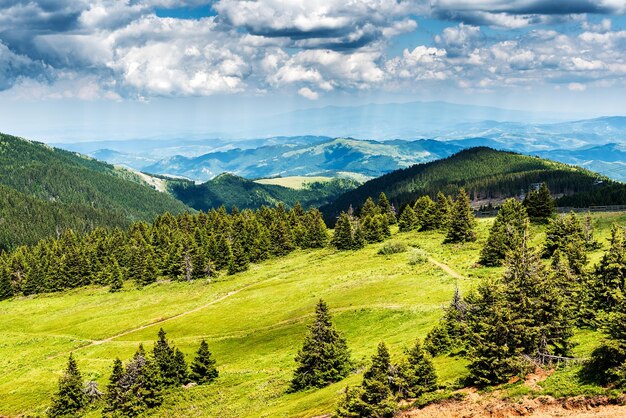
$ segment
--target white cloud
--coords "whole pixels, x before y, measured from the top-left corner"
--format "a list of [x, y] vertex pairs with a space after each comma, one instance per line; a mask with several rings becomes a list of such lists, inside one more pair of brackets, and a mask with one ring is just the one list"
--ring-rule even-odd
[[316, 100], [319, 98], [319, 94], [316, 92], [307, 87], [303, 87], [298, 90], [298, 94], [310, 100]]
[[586, 90], [586, 86], [583, 84], [575, 82], [573, 82], [568, 84], [568, 89], [572, 91], [574, 91], [581, 92]]

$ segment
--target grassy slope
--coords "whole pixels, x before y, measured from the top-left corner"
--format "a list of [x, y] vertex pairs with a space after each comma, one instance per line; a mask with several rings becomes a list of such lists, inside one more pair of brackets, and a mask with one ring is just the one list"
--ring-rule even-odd
[[[380, 339], [388, 342], [395, 357], [417, 337], [423, 338], [441, 315], [441, 307], [452, 295], [456, 280], [431, 264], [408, 266], [406, 252], [388, 257], [376, 255], [379, 245], [372, 245], [358, 252], [340, 253], [330, 249], [297, 252], [285, 258], [273, 260], [253, 267], [251, 271], [205, 283], [156, 284], [143, 290], [128, 289], [118, 294], [108, 294], [105, 289], [82, 289], [59, 295], [50, 295], [0, 302], [0, 368], [5, 373], [0, 385], [0, 414], [43, 413], [70, 351], [79, 347], [75, 355], [86, 378], [97, 380], [103, 388], [116, 355], [127, 361], [141, 341], [150, 348], [160, 325], [190, 359], [200, 340], [206, 337], [218, 362], [221, 374], [216, 384], [176, 392], [154, 415], [173, 417], [213, 416], [228, 417], [259, 416], [313, 416], [332, 411], [344, 386], [360, 382], [358, 374], [324, 389], [286, 395], [285, 391], [294, 365], [293, 358], [299, 348], [316, 301], [323, 297], [332, 308], [338, 328], [345, 333], [355, 359], [363, 361], [371, 355]], [[412, 233], [395, 235], [392, 239], [420, 245], [436, 258], [469, 278], [458, 282], [462, 289], [470, 288], [478, 278], [500, 274], [500, 269], [473, 268], [491, 220], [480, 220], [479, 243], [456, 246], [443, 246], [441, 233]], [[444, 382], [451, 383], [464, 374], [464, 359], [442, 357], [435, 360], [438, 372]], [[565, 393], [579, 390], [566, 371], [555, 374], [545, 383], [552, 393]], [[581, 343], [576, 354], [586, 355], [597, 341], [597, 335], [584, 331], [576, 336]], [[604, 243], [612, 220], [626, 221], [626, 215], [596, 215]], [[193, 312], [98, 344], [93, 343], [125, 331], [156, 322], [203, 306]], [[543, 235], [536, 230], [535, 241], [540, 243]]]
[[315, 182], [324, 183], [332, 180], [332, 177], [316, 176], [309, 177], [307, 176], [291, 176], [287, 177], [282, 177], [266, 178], [254, 180], [255, 183], [267, 185], [276, 185], [298, 190], [302, 189], [306, 186], [304, 185]]

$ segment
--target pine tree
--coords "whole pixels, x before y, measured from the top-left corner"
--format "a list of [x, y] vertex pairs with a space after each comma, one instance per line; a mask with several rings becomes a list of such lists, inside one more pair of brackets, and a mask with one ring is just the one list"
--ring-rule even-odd
[[224, 234], [219, 234], [216, 240], [214, 240], [215, 245], [211, 259], [214, 260], [216, 268], [219, 270], [221, 270], [229, 266], [230, 263], [233, 256], [231, 246], [228, 240]]
[[123, 390], [120, 386], [120, 382], [124, 375], [124, 370], [122, 362], [119, 358], [116, 358], [113, 364], [112, 372], [109, 378], [109, 382], [106, 388], [105, 397], [104, 395], [105, 402], [104, 413], [118, 411], [123, 403]]
[[437, 195], [436, 202], [436, 211], [435, 209], [436, 216], [435, 216], [437, 228], [439, 229], [443, 229], [447, 228], [452, 208], [452, 205], [449, 199], [440, 191], [439, 191]]
[[427, 392], [434, 391], [437, 387], [437, 376], [432, 361], [426, 353], [418, 339], [415, 344], [407, 353], [407, 358], [398, 368], [399, 379], [398, 379], [394, 389], [404, 398], [415, 398]]
[[425, 340], [425, 348], [431, 355], [446, 354], [457, 350], [464, 353], [468, 336], [467, 323], [467, 315], [468, 307], [461, 295], [458, 287], [456, 287], [453, 297], [449, 305], [445, 309], [443, 318], [440, 321], [428, 334]]
[[311, 387], [321, 387], [340, 380], [346, 377], [352, 368], [349, 351], [345, 340], [337, 331], [332, 323], [332, 319], [325, 301], [320, 300], [316, 307], [316, 320], [309, 328], [309, 332], [305, 338], [302, 348], [298, 353], [295, 360], [298, 365], [295, 371], [291, 384], [291, 390], [296, 391]]
[[623, 228], [614, 223], [611, 230], [610, 246], [595, 269], [593, 288], [595, 308], [599, 310], [605, 310], [610, 311], [624, 300], [626, 291], [626, 255], [625, 234]]
[[54, 395], [51, 408], [48, 411], [48, 416], [53, 417], [57, 417], [76, 416], [81, 409], [86, 405], [86, 399], [83, 390], [83, 385], [82, 376], [79, 370], [76, 362], [72, 355], [70, 355], [66, 369], [63, 375], [59, 380], [57, 393]]
[[498, 266], [502, 264], [507, 252], [519, 245], [520, 239], [527, 229], [528, 217], [525, 209], [521, 203], [514, 199], [509, 199], [504, 202], [497, 215], [491, 228], [489, 236], [485, 245], [481, 251], [479, 262], [483, 265], [488, 266]]
[[413, 208], [417, 216], [417, 224], [419, 225], [419, 229], [425, 231], [436, 229], [438, 225], [436, 209], [437, 209], [435, 204], [428, 195], [419, 197], [415, 203]]
[[106, 267], [107, 277], [108, 275], [110, 285], [109, 292], [117, 292], [121, 290], [123, 286], [123, 273], [116, 259], [112, 259]]
[[377, 205], [381, 214], [387, 217], [388, 225], [392, 225], [396, 223], [396, 214], [394, 209], [387, 198], [384, 192], [381, 192], [378, 200]]
[[195, 382], [198, 384], [203, 384], [210, 383], [218, 377], [219, 373], [215, 366], [215, 362], [205, 340], [202, 341], [195, 357], [190, 367], [191, 371], [189, 376], [190, 380]]
[[359, 213], [359, 218], [363, 219], [369, 216], [373, 217], [375, 215], [380, 213], [380, 209], [376, 206], [372, 198], [368, 197], [366, 200]]
[[447, 243], [458, 243], [474, 241], [476, 240], [476, 236], [474, 230], [476, 223], [474, 215], [470, 205], [469, 197], [462, 187], [458, 193], [451, 215], [446, 238], [444, 242]]
[[329, 240], [327, 228], [320, 211], [316, 209], [310, 209], [305, 216], [305, 227], [306, 231], [305, 236], [306, 248], [322, 248], [326, 246]]
[[228, 268], [228, 274], [230, 275], [242, 272], [248, 269], [249, 263], [248, 257], [244, 250], [242, 244], [238, 238], [234, 238], [232, 245], [232, 256], [229, 263]]
[[390, 356], [385, 344], [381, 342], [378, 346], [377, 353], [372, 356], [372, 363], [368, 369], [364, 374], [361, 386], [354, 388], [346, 388], [345, 395], [336, 412], [335, 416], [343, 418], [392, 418], [397, 408], [397, 404], [392, 393], [391, 383], [394, 377], [394, 371], [390, 360]]
[[406, 205], [400, 216], [398, 223], [400, 232], [407, 232], [416, 229], [418, 225], [418, 219], [416, 214], [411, 205]]
[[176, 381], [180, 384], [184, 384], [188, 383], [188, 374], [189, 374], [185, 358], [184, 353], [177, 348], [176, 347], [173, 361], [174, 363], [174, 367], [176, 374]]
[[556, 206], [556, 201], [552, 198], [551, 193], [546, 184], [547, 183], [542, 183], [538, 190], [531, 190], [525, 198], [523, 203], [526, 208], [528, 215], [533, 222], [544, 222], [553, 216]]
[[336, 248], [340, 250], [347, 250], [352, 248], [353, 246], [352, 228], [350, 219], [348, 215], [343, 211], [338, 218], [334, 228], [334, 232], [333, 236], [331, 240], [331, 244]]
[[158, 333], [158, 339], [155, 343], [153, 350], [154, 359], [156, 364], [160, 371], [164, 386], [175, 386], [180, 384], [179, 376], [175, 359], [175, 351], [173, 347], [171, 347], [166, 337], [166, 332], [161, 328]]

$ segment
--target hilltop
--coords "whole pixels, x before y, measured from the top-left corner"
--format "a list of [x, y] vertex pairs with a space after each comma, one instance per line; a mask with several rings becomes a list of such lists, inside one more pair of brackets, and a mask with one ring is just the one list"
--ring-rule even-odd
[[[476, 147], [461, 151], [447, 158], [395, 171], [369, 181], [357, 188], [342, 195], [334, 202], [321, 208], [328, 221], [351, 205], [356, 208], [361, 205], [370, 196], [378, 196], [382, 191], [397, 208], [421, 195], [435, 196], [438, 191], [453, 195], [459, 187], [464, 187], [474, 201], [500, 200], [507, 197], [519, 196], [527, 191], [532, 184], [546, 182], [554, 195], [568, 195], [591, 192], [597, 188], [612, 184], [608, 179], [585, 169], [536, 157], [528, 156], [506, 151], [499, 151], [485, 147]], [[598, 179], [604, 183], [598, 187]]]
[[323, 181], [314, 181], [294, 188], [273, 184], [267, 184], [253, 181], [232, 174], [224, 173], [200, 185], [186, 180], [168, 180], [169, 188], [174, 196], [192, 208], [205, 211], [222, 205], [228, 208], [235, 206], [241, 209], [255, 209], [263, 205], [272, 206], [282, 203], [291, 208], [298, 201], [305, 208], [321, 206], [332, 201], [338, 196], [349, 190], [353, 189], [360, 184], [354, 180], [343, 178], [330, 179]]
[[168, 194], [159, 192], [146, 182], [144, 176], [84, 156], [13, 136], [0, 134], [0, 244], [0, 249], [22, 244], [31, 244], [43, 238], [56, 235], [66, 228], [83, 231], [99, 226], [125, 226], [136, 220], [149, 220], [167, 211], [179, 214], [188, 208]]

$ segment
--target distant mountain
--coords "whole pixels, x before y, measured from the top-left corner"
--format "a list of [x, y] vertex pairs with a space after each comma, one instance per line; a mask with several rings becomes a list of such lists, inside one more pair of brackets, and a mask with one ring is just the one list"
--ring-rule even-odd
[[135, 220], [149, 220], [166, 211], [181, 213], [188, 208], [168, 194], [156, 191], [149, 177], [126, 170], [77, 154], [9, 135], [0, 134], [0, 250], [21, 244], [33, 243], [42, 238], [55, 235], [67, 227], [82, 231], [99, 226], [125, 226]]
[[193, 158], [178, 156], [163, 160], [145, 168], [146, 172], [182, 176], [197, 180], [207, 180], [223, 172], [230, 172], [236, 175], [248, 178], [303, 175], [310, 176], [328, 175], [332, 176], [342, 172], [356, 173], [370, 177], [375, 177], [398, 168], [407, 167], [418, 162], [428, 161], [448, 156], [461, 149], [460, 145], [429, 140], [412, 141], [394, 140], [381, 142], [343, 138], [338, 138], [313, 144], [297, 145], [283, 145], [265, 146], [254, 149], [236, 149], [208, 154]]
[[338, 196], [357, 187], [359, 183], [351, 179], [332, 179], [328, 181], [309, 183], [297, 189], [271, 184], [261, 184], [235, 175], [224, 173], [207, 182], [199, 184], [183, 180], [169, 180], [169, 187], [173, 195], [191, 207], [205, 211], [222, 205], [229, 209], [235, 206], [241, 209], [256, 209], [263, 205], [272, 206], [282, 203], [291, 208], [296, 202], [300, 202], [305, 209], [312, 207], [319, 207], [332, 201]]
[[[605, 178], [587, 170], [544, 159], [482, 147], [464, 150], [450, 157], [440, 160], [412, 166], [408, 168], [395, 171], [367, 182], [361, 186], [340, 196], [335, 202], [321, 208], [327, 220], [331, 221], [342, 211], [347, 210], [349, 206], [358, 207], [370, 196], [375, 197], [384, 191], [390, 200], [398, 208], [422, 195], [435, 196], [438, 191], [453, 195], [459, 187], [465, 187], [474, 202], [517, 196], [526, 192], [532, 183], [546, 182], [555, 195], [569, 195], [588, 192], [614, 183]], [[619, 184], [622, 189], [626, 186]]]

